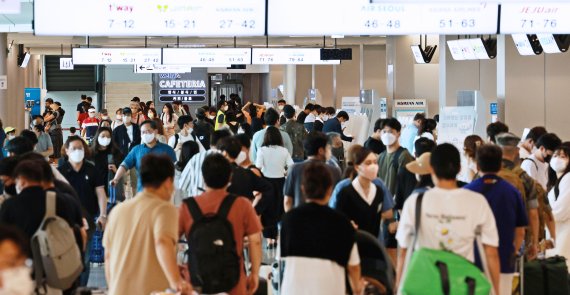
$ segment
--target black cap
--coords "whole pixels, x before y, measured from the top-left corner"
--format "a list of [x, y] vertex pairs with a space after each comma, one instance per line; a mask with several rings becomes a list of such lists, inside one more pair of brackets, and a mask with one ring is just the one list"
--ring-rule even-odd
[[206, 116], [206, 111], [202, 108], [197, 108], [195, 112], [197, 118], [200, 119], [204, 119]]
[[128, 113], [132, 114], [132, 110], [128, 107], [124, 107], [126, 108], [123, 108], [123, 114]]

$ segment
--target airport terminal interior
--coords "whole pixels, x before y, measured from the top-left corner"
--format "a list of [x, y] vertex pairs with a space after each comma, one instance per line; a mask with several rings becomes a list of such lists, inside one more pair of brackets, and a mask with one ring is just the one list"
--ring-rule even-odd
[[170, 0], [2, 0], [0, 8], [0, 295], [62, 294], [159, 295], [166, 294], [295, 295], [299, 294], [436, 295], [472, 294], [515, 295], [570, 294], [570, 72], [570, 0]]

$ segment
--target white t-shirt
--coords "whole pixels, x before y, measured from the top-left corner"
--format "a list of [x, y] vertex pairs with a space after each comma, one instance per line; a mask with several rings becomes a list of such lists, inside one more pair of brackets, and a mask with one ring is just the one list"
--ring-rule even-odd
[[549, 164], [544, 162], [539, 161], [534, 154], [524, 160], [523, 160], [521, 164], [521, 168], [530, 176], [540, 184], [547, 191], [548, 177], [548, 172]]
[[128, 126], [126, 125], [125, 125], [129, 139], [131, 143], [130, 145], [132, 145], [133, 139], [133, 126], [132, 124]]
[[257, 157], [255, 163], [256, 166], [261, 169], [261, 171], [265, 177], [270, 178], [281, 178], [285, 177], [287, 169], [293, 165], [294, 163], [288, 151], [285, 147], [279, 146], [264, 146], [259, 149], [257, 153]]
[[[286, 265], [282, 284], [282, 294], [309, 295], [319, 294], [342, 295], [346, 295], [345, 272], [345, 268], [330, 260], [317, 258], [297, 257], [284, 257], [285, 265]], [[350, 265], [360, 265], [360, 259], [356, 243], [352, 248], [348, 263]]]
[[[184, 136], [181, 132], [177, 133], [179, 137], [178, 142], [176, 145], [181, 145], [186, 142], [189, 141], [194, 141], [198, 144], [199, 148], [199, 152], [201, 152], [205, 151], [205, 149], [199, 140], [195, 140], [191, 133], [192, 133], [192, 130], [190, 130], [187, 136]], [[176, 141], [175, 134], [168, 139], [168, 143], [167, 144], [174, 149], [176, 154], [178, 160], [180, 157], [180, 149], [177, 149], [177, 146], [175, 146]], [[198, 139], [197, 136], [196, 139]]]
[[[474, 248], [475, 232], [477, 227], [481, 227], [481, 239], [482, 243], [489, 246], [498, 247], [499, 241], [494, 215], [485, 197], [480, 194], [464, 189], [447, 190], [436, 187], [426, 192], [423, 197], [420, 230], [416, 249], [424, 247], [434, 249], [451, 251], [474, 262]], [[405, 203], [396, 236], [400, 246], [404, 248], [410, 247], [413, 240], [413, 234], [415, 230], [415, 213], [417, 194], [413, 194]]]

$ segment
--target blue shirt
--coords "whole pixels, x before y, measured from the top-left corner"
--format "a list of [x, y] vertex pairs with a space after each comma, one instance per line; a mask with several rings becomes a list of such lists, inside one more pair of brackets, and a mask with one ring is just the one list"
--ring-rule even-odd
[[145, 155], [150, 154], [157, 154], [155, 155], [165, 154], [171, 158], [174, 163], [176, 160], [176, 156], [174, 151], [171, 147], [166, 144], [161, 143], [157, 141], [156, 145], [152, 148], [150, 148], [145, 144], [140, 144], [136, 146], [129, 152], [127, 156], [121, 164], [123, 166], [128, 170], [134, 168], [136, 169], [137, 177], [138, 178], [137, 185], [137, 190], [139, 193], [142, 189], [142, 185], [140, 175], [140, 167], [142, 159]]
[[[393, 197], [392, 195], [381, 179], [377, 178], [372, 181], [378, 188], [382, 190], [383, 194], [383, 199], [382, 208], [383, 212], [393, 209], [394, 205]], [[352, 184], [352, 179], [348, 178], [339, 182], [335, 187], [332, 193], [331, 197], [329, 201], [329, 207], [335, 208], [336, 202], [337, 197], [341, 190], [346, 187]]]
[[[464, 188], [480, 193], [485, 196], [495, 217], [499, 238], [499, 252], [501, 269], [501, 273], [514, 273], [515, 252], [514, 245], [515, 231], [517, 227], [523, 227], [528, 225], [528, 220], [526, 210], [520, 192], [513, 186], [496, 175], [486, 175], [465, 186]], [[477, 256], [476, 261], [478, 265], [481, 265]]]
[[409, 151], [415, 151], [414, 146], [415, 138], [418, 134], [418, 128], [412, 123], [408, 125], [402, 130], [402, 132], [399, 141], [400, 145], [405, 148]]

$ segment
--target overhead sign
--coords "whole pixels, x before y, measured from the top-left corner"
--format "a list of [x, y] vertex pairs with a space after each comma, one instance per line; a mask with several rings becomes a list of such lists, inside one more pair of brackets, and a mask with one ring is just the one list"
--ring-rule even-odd
[[340, 60], [320, 60], [320, 48], [254, 48], [252, 51], [252, 64], [288, 64], [311, 65], [329, 65], [340, 64]]
[[89, 65], [126, 64], [160, 64], [162, 60], [161, 57], [161, 48], [73, 48], [72, 54], [73, 64]]
[[220, 65], [243, 64], [251, 64], [251, 48], [163, 48], [163, 60], [162, 64], [169, 65], [192, 65], [196, 66], [205, 65]]
[[74, 66], [72, 58], [60, 58], [60, 70], [74, 70]]
[[204, 69], [200, 69], [202, 70], [195, 73], [167, 73], [155, 74], [155, 88], [158, 93], [159, 102], [164, 103], [178, 101], [189, 103], [203, 103], [207, 102], [207, 71]]
[[[290, 0], [286, 1], [268, 1], [268, 36], [288, 36], [292, 35], [307, 36], [340, 35], [395, 35], [418, 34], [493, 34], [497, 33], [498, 11], [498, 6], [497, 2], [478, 1], [474, 2], [456, 1], [435, 2], [429, 1], [417, 1], [413, 3], [399, 1], [371, 0]], [[319, 19], [315, 21], [315, 11], [318, 11]]]
[[394, 101], [394, 108], [405, 108], [412, 109], [423, 108], [427, 108], [427, 101], [424, 99], [397, 99], [395, 100]]
[[20, 14], [21, 12], [21, 0], [1, 0], [0, 3], [0, 14]]
[[134, 67], [134, 73], [187, 73], [191, 72], [191, 67], [187, 65], [170, 65], [150, 64], [135, 64]]
[[265, 32], [265, 0], [218, 0], [214, 1], [194, 0], [174, 0], [152, 1], [131, 0], [113, 1], [42, 0], [34, 0], [34, 30], [36, 35], [69, 36], [238, 36], [263, 36]]
[[544, 33], [561, 34], [566, 34], [570, 33], [570, 2], [563, 2], [534, 1], [523, 3], [502, 3], [501, 8], [500, 34], [513, 34], [517, 33], [532, 34]]

